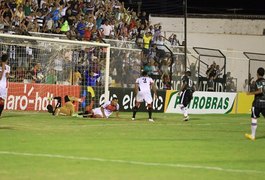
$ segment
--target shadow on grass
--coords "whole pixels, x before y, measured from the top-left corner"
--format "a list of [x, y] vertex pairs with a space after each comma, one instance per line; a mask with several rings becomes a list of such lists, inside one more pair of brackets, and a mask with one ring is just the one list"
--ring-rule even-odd
[[257, 139], [265, 139], [265, 135], [261, 136], [255, 138]]
[[0, 130], [14, 130], [14, 128], [12, 127], [4, 126], [0, 126]]

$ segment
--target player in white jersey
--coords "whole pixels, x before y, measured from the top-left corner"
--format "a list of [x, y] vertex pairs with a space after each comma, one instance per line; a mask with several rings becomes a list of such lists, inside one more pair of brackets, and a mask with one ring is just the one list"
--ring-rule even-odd
[[149, 116], [149, 120], [150, 122], [154, 122], [152, 118], [152, 104], [153, 100], [152, 99], [151, 90], [153, 90], [156, 99], [157, 94], [155, 85], [153, 80], [150, 76], [149, 78], [148, 75], [146, 71], [143, 71], [142, 75], [141, 77], [136, 79], [135, 86], [135, 91], [136, 95], [135, 106], [133, 109], [133, 113], [132, 120], [135, 120], [135, 117], [138, 110], [142, 102], [146, 102]]
[[7, 79], [9, 75], [10, 71], [10, 66], [6, 65], [7, 59], [8, 61], [8, 56], [7, 54], [3, 54], [1, 59], [0, 74], [0, 117], [4, 108], [4, 104], [5, 100], [7, 97]]
[[92, 110], [92, 116], [88, 116], [88, 117], [99, 118], [109, 118], [109, 117], [115, 110], [116, 114], [116, 117], [119, 117], [119, 108], [118, 99], [116, 98], [114, 98], [110, 101], [108, 101], [105, 103], [100, 107], [93, 109]]

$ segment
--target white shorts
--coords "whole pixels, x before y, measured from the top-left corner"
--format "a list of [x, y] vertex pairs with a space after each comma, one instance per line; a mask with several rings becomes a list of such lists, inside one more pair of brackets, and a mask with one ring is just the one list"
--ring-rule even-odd
[[2, 99], [6, 99], [7, 97], [7, 88], [5, 87], [1, 87], [0, 85], [0, 96]]
[[103, 119], [103, 115], [100, 107], [98, 108], [92, 109], [93, 114], [96, 115], [100, 115]]
[[139, 102], [146, 102], [147, 104], [151, 104], [153, 102], [152, 98], [151, 93], [140, 91], [139, 91], [136, 96], [136, 101]]

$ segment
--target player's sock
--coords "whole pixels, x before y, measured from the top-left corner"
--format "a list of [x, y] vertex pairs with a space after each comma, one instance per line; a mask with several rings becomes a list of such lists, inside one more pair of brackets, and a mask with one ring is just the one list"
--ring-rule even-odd
[[52, 98], [57, 100], [57, 102], [54, 109], [53, 114], [54, 116], [55, 114], [56, 109], [61, 107], [62, 105], [62, 98], [60, 96]]
[[148, 109], [149, 119], [152, 119], [152, 108], [150, 106]]
[[188, 112], [187, 107], [184, 107], [183, 109], [183, 113], [186, 118], [188, 116]]
[[184, 108], [185, 108], [183, 104], [180, 104], [180, 109], [183, 114], [184, 114]]
[[251, 129], [251, 134], [254, 139], [255, 137], [257, 126], [257, 119], [252, 118]]
[[0, 98], [0, 117], [2, 113], [2, 112], [4, 108], [4, 99]]
[[138, 110], [139, 109], [135, 106], [133, 109], [133, 117], [131, 118], [135, 118], [136, 114]]

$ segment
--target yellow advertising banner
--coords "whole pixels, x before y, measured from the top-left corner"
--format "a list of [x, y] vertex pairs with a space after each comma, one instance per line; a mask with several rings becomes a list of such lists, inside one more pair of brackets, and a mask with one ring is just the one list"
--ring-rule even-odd
[[235, 102], [232, 110], [231, 113], [246, 114], [251, 112], [251, 109], [252, 103], [254, 99], [254, 95], [248, 95], [244, 92], [238, 92], [237, 95], [236, 100]]

